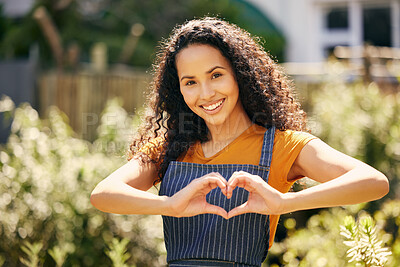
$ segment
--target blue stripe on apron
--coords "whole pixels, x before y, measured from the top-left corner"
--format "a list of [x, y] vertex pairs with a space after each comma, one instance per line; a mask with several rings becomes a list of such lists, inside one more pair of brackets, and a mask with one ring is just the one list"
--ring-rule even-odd
[[[163, 216], [164, 238], [167, 251], [167, 262], [177, 264], [183, 259], [213, 259], [217, 262], [232, 262], [241, 264], [236, 266], [261, 266], [267, 255], [269, 244], [269, 216], [253, 213], [246, 213], [227, 220], [220, 216], [212, 214], [201, 214], [196, 216], [179, 218], [175, 217]], [[189, 184], [192, 180], [213, 172], [219, 172], [227, 181], [235, 171], [244, 171], [262, 177], [267, 183], [272, 156], [275, 127], [271, 127], [264, 133], [263, 145], [259, 165], [241, 164], [200, 164], [172, 161], [169, 166], [160, 186], [159, 195], [171, 196]], [[210, 204], [219, 206], [228, 211], [246, 202], [248, 198], [248, 191], [239, 187], [234, 190], [231, 198], [227, 200], [218, 186], [205, 197]], [[225, 266], [221, 264], [215, 266]]]

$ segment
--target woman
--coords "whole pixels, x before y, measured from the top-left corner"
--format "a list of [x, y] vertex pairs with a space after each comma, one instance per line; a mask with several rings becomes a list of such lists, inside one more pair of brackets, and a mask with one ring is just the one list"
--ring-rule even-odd
[[[167, 250], [167, 260], [170, 266], [260, 266], [271, 246], [280, 214], [300, 210], [354, 204], [379, 199], [388, 193], [388, 180], [382, 173], [363, 163], [333, 149], [319, 139], [305, 132], [306, 128], [306, 116], [292, 96], [290, 84], [278, 67], [261, 47], [248, 33], [234, 25], [213, 18], [190, 21], [175, 29], [162, 48], [155, 66], [152, 98], [149, 104], [153, 111], [141, 128], [139, 137], [130, 145], [131, 154], [129, 162], [98, 184], [92, 193], [91, 200], [94, 206], [105, 212], [124, 214], [159, 214], [163, 216], [165, 241]], [[308, 177], [322, 184], [294, 193], [287, 193], [293, 183], [301, 177]], [[161, 181], [159, 195], [155, 195], [145, 191]]]

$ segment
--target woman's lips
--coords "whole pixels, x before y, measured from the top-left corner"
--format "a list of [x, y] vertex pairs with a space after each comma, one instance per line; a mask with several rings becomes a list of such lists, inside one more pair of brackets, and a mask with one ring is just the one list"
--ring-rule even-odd
[[213, 104], [205, 106], [202, 105], [201, 107], [206, 113], [211, 114], [217, 113], [222, 107], [225, 101], [225, 97], [224, 99], [222, 99]]

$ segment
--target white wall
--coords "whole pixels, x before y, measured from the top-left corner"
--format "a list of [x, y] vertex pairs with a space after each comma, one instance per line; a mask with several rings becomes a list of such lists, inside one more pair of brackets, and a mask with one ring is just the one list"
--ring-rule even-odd
[[2, 4], [4, 9], [4, 13], [8, 15], [6, 16], [13, 17], [20, 17], [24, 15], [32, 8], [34, 1], [35, 0], [0, 0], [0, 4]]
[[319, 38], [319, 26], [318, 28], [320, 18], [316, 12], [315, 8], [312, 4], [314, 0], [248, 0], [268, 16], [283, 33], [287, 42], [285, 50], [286, 61], [299, 62], [310, 62], [319, 61], [322, 59], [322, 55], [317, 46]]
[[[324, 48], [337, 45], [361, 46], [363, 42], [362, 15], [362, 8], [365, 6], [390, 6], [392, 23], [392, 47], [400, 47], [400, 0], [246, 0], [258, 8], [268, 16], [283, 33], [287, 42], [285, 50], [286, 61], [295, 62], [319, 62], [325, 60]], [[349, 13], [349, 27], [345, 30], [327, 30], [325, 26], [325, 13], [333, 7], [348, 7]]]

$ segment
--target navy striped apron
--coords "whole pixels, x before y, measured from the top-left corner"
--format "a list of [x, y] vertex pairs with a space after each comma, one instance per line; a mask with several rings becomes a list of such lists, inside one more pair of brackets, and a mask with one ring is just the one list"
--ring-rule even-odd
[[[261, 266], [267, 255], [269, 244], [269, 216], [255, 213], [245, 213], [231, 218], [227, 220], [220, 216], [213, 214], [202, 214], [191, 217], [178, 217], [163, 216], [163, 224], [164, 236], [167, 253], [167, 262], [172, 266], [197, 266], [220, 266]], [[171, 196], [189, 184], [192, 180], [213, 172], [219, 172], [227, 181], [235, 171], [244, 171], [262, 177], [267, 183], [272, 156], [275, 128], [272, 127], [265, 132], [259, 165], [241, 164], [200, 164], [172, 161], [168, 168], [160, 186], [159, 195]], [[222, 193], [219, 186], [206, 195], [206, 199], [208, 203], [219, 206], [228, 211], [246, 202], [249, 194], [245, 189], [237, 187], [233, 192], [232, 198], [228, 199]], [[211, 261], [210, 265], [204, 264], [207, 260]], [[192, 258], [193, 264], [189, 264]]]

